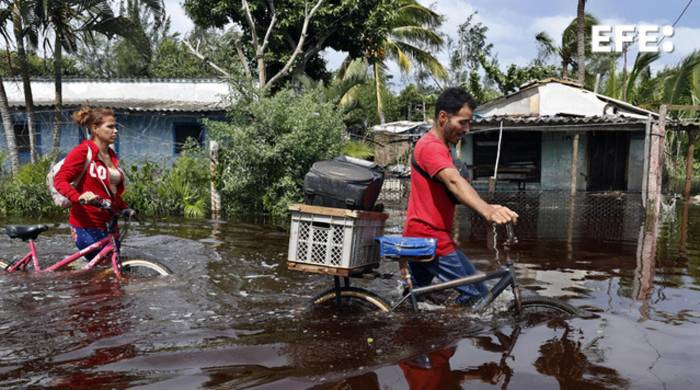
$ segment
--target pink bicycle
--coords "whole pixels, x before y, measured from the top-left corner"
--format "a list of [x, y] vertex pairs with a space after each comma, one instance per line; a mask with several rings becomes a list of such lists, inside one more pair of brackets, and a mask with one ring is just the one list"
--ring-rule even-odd
[[[110, 201], [105, 199], [96, 199], [93, 206], [108, 210], [111, 214], [111, 220], [108, 224], [108, 233], [106, 237], [85, 248], [70, 255], [50, 266], [44, 268], [40, 268], [35, 241], [41, 233], [49, 229], [48, 225], [32, 225], [28, 226], [12, 225], [6, 226], [6, 233], [10, 238], [28, 241], [29, 252], [21, 259], [11, 262], [0, 260], [0, 269], [6, 272], [27, 271], [30, 264], [35, 272], [43, 272], [60, 270], [79, 259], [84, 255], [100, 248], [99, 253], [90, 261], [79, 269], [88, 270], [111, 258], [111, 268], [105, 270], [105, 274], [112, 272], [119, 278], [128, 275], [136, 275], [146, 277], [152, 277], [172, 274], [169, 268], [164, 265], [154, 261], [139, 259], [133, 259], [123, 260], [117, 240], [125, 238], [128, 230], [128, 222], [134, 215], [129, 209], [122, 212], [113, 212]], [[120, 234], [117, 228], [119, 217], [126, 217], [128, 221], [124, 225], [124, 233]]]

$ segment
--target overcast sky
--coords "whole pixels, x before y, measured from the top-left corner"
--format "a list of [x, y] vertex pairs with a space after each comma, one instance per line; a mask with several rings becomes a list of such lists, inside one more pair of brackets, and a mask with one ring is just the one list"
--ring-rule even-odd
[[[423, 4], [431, 7], [447, 17], [441, 30], [454, 38], [458, 27], [474, 11], [478, 12], [476, 19], [488, 27], [488, 39], [493, 44], [501, 65], [505, 67], [509, 64], [526, 65], [537, 56], [537, 48], [534, 37], [539, 31], [545, 31], [557, 41], [560, 41], [562, 32], [576, 15], [577, 0], [418, 0]], [[587, 0], [586, 11], [596, 16], [603, 24], [646, 24], [669, 25], [674, 22], [689, 0]], [[696, 49], [700, 49], [700, 0], [694, 0], [676, 26], [674, 38], [670, 38], [674, 44], [675, 52], [668, 54], [664, 54], [652, 67], [658, 69], [665, 65], [678, 63], [684, 56]], [[192, 29], [192, 24], [181, 6], [182, 0], [165, 0], [166, 6], [172, 21], [172, 29], [184, 34]], [[325, 56], [331, 69], [336, 69], [344, 57], [343, 53], [327, 52]], [[447, 53], [433, 53], [446, 64]], [[631, 53], [628, 61], [633, 62], [635, 53]], [[393, 66], [395, 73], [397, 68]]]

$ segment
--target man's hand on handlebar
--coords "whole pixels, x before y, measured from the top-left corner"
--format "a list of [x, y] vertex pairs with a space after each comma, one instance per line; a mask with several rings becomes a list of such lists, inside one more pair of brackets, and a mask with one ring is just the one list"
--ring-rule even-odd
[[518, 214], [508, 208], [504, 206], [498, 205], [489, 205], [490, 209], [488, 213], [484, 216], [486, 220], [490, 223], [497, 224], [517, 223]]

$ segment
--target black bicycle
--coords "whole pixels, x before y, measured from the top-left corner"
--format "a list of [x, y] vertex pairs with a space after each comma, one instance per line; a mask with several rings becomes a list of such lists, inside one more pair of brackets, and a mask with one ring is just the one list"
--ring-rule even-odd
[[[419, 311], [419, 297], [440, 291], [491, 280], [497, 280], [486, 296], [471, 308], [475, 312], [479, 312], [488, 306], [507, 289], [511, 288], [514, 298], [507, 310], [517, 316], [536, 314], [567, 316], [584, 316], [585, 312], [565, 302], [554, 298], [539, 296], [522, 296], [515, 272], [515, 264], [510, 255], [510, 248], [517, 243], [512, 224], [505, 225], [506, 237], [502, 245], [506, 258], [505, 264], [495, 271], [487, 273], [479, 273], [466, 277], [414, 288], [408, 263], [412, 261], [429, 261], [434, 258], [435, 240], [429, 239], [411, 239], [392, 236], [376, 238], [382, 246], [388, 240], [391, 251], [380, 251], [383, 259], [398, 261], [402, 282], [405, 287], [403, 296], [394, 306], [378, 295], [363, 288], [351, 286], [351, 277], [366, 277], [366, 273], [342, 277], [334, 275], [334, 287], [327, 290], [314, 297], [311, 301], [314, 306], [358, 307], [386, 312], [394, 311], [408, 301], [414, 311]], [[498, 237], [496, 225], [493, 226], [494, 244], [498, 258]], [[373, 276], [379, 275], [374, 271]]]

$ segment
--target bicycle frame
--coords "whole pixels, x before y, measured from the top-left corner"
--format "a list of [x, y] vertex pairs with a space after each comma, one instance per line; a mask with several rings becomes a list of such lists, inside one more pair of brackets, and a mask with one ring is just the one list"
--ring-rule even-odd
[[[521, 312], [521, 304], [520, 293], [514, 269], [514, 264], [509, 255], [509, 247], [518, 242], [514, 234], [512, 224], [506, 224], [507, 239], [504, 243], [503, 247], [507, 255], [505, 266], [496, 271], [488, 273], [479, 273], [465, 277], [421, 287], [414, 288], [408, 265], [410, 258], [398, 258], [402, 277], [405, 284], [408, 288], [408, 292], [397, 304], [392, 307], [392, 311], [409, 299], [414, 310], [418, 310], [417, 297], [426, 294], [433, 292], [461, 286], [483, 282], [489, 280], [499, 279], [487, 294], [473, 309], [478, 311], [490, 304], [507, 288], [511, 285], [516, 304], [517, 312]], [[495, 226], [494, 227], [494, 250], [496, 245]]]
[[31, 260], [35, 272], [46, 272], [58, 270], [65, 266], [74, 262], [82, 256], [99, 248], [102, 248], [96, 256], [86, 265], [82, 269], [86, 270], [94, 268], [97, 264], [106, 259], [111, 252], [112, 265], [117, 275], [120, 276], [119, 268], [119, 251], [114, 234], [110, 233], [104, 238], [94, 243], [87, 247], [68, 256], [56, 263], [48, 267], [41, 269], [39, 265], [38, 257], [34, 240], [29, 240], [29, 252], [21, 259], [13, 263], [7, 268], [6, 272], [12, 272], [19, 269], [26, 269]]
[[[407, 300], [410, 300], [412, 308], [417, 311], [418, 310], [417, 299], [419, 296], [434, 292], [466, 285], [478, 283], [489, 280], [500, 279], [491, 289], [487, 295], [474, 309], [479, 310], [490, 304], [507, 288], [511, 285], [516, 300], [519, 304], [520, 296], [512, 262], [508, 262], [505, 267], [493, 272], [487, 273], [481, 273], [440, 283], [437, 283], [422, 287], [413, 288], [411, 283], [408, 284], [409, 289], [408, 293], [397, 303], [392, 308], [393, 311]], [[407, 265], [401, 264], [402, 268]]]
[[6, 268], [5, 272], [12, 272], [20, 269], [25, 270], [31, 260], [35, 273], [51, 271], [55, 271], [75, 261], [86, 254], [98, 249], [102, 248], [94, 258], [86, 265], [81, 269], [86, 270], [91, 269], [111, 255], [111, 261], [114, 272], [117, 278], [121, 278], [121, 258], [119, 246], [117, 244], [117, 240], [124, 237], [117, 230], [117, 226], [118, 216], [113, 214], [112, 219], [108, 225], [108, 232], [107, 236], [83, 249], [76, 252], [68, 256], [54, 264], [42, 270], [39, 265], [38, 257], [34, 240], [28, 239], [29, 252], [21, 259], [12, 263]]

